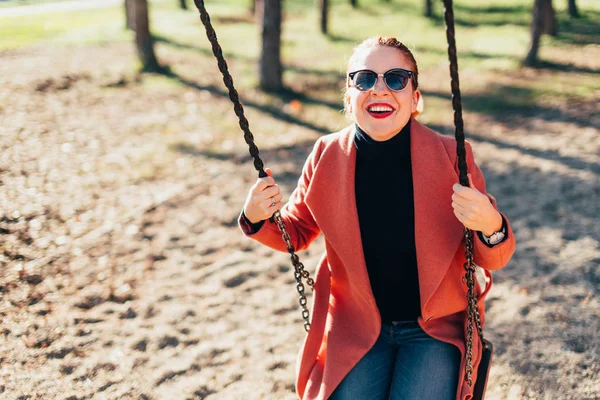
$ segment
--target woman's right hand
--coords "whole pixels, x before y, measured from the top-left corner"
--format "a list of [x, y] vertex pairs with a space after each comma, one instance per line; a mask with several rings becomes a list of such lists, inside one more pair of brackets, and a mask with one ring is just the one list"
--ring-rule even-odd
[[[271, 217], [275, 212], [281, 208], [281, 203], [282, 197], [279, 186], [275, 182], [272, 176], [272, 171], [269, 167], [264, 169], [268, 176], [262, 178], [258, 178], [255, 184], [251, 187], [244, 205], [244, 213], [250, 222], [255, 223], [265, 220]], [[275, 203], [271, 206], [273, 197], [275, 199]]]

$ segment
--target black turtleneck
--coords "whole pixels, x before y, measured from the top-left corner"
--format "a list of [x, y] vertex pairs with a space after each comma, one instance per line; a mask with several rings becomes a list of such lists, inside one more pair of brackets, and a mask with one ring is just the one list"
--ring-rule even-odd
[[[355, 123], [354, 144], [357, 150], [355, 180], [355, 190], [362, 242], [369, 277], [374, 296], [383, 322], [414, 320], [421, 314], [414, 230], [414, 205], [410, 145], [410, 119], [405, 127], [388, 140], [376, 141], [368, 135]], [[391, 203], [394, 207], [385, 207]]]

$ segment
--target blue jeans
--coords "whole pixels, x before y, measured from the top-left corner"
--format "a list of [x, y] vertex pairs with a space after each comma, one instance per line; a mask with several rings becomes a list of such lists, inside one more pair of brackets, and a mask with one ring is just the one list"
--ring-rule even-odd
[[380, 335], [374, 345], [344, 378], [331, 395], [328, 400], [408, 400], [421, 399], [454, 400], [456, 395], [461, 357], [459, 349], [453, 345], [434, 338], [425, 333], [416, 321], [395, 321], [389, 324], [383, 323]]

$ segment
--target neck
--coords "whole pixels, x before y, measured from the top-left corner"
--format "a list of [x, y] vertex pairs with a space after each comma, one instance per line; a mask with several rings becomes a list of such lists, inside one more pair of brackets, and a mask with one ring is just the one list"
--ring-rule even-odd
[[379, 141], [374, 139], [364, 131], [356, 123], [354, 127], [354, 144], [358, 152], [358, 157], [365, 159], [375, 159], [381, 157], [392, 157], [397, 159], [410, 157], [410, 118], [406, 125], [387, 140]]

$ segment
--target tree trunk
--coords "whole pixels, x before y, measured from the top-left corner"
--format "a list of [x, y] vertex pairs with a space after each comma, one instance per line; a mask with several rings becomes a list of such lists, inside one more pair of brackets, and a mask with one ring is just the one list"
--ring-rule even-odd
[[545, 0], [535, 0], [532, 14], [531, 33], [531, 40], [529, 49], [524, 61], [524, 65], [533, 66], [538, 63], [538, 54], [540, 38], [542, 33], [543, 15], [543, 9]]
[[180, 0], [180, 8], [184, 10], [187, 10], [188, 9], [186, 0]]
[[353, 8], [357, 8], [358, 6], [358, 0], [350, 0], [350, 3]]
[[424, 15], [429, 18], [433, 17], [433, 0], [425, 0], [425, 11]]
[[543, 7], [543, 29], [542, 33], [548, 34], [553, 36], [557, 36], [557, 24], [556, 15], [553, 7], [552, 0], [545, 0]]
[[125, 0], [124, 5], [125, 9], [126, 23], [126, 27], [124, 28], [129, 29], [135, 31], [135, 5], [133, 0]]
[[280, 57], [281, 31], [282, 13], [281, 0], [263, 0], [257, 3], [257, 13], [261, 15], [261, 25], [262, 47], [259, 64], [260, 84], [260, 88], [265, 91], [277, 91], [283, 89], [282, 78], [282, 67]]
[[329, 1], [327, 0], [319, 0], [320, 4], [320, 17], [321, 31], [324, 35], [328, 33], [328, 15]]
[[579, 18], [580, 16], [576, 3], [576, 0], [568, 0], [568, 8], [569, 16], [573, 18]]
[[135, 35], [137, 52], [144, 71], [160, 71], [161, 69], [156, 58], [154, 51], [152, 38], [150, 34], [148, 8], [147, 0], [132, 0], [135, 5], [134, 9], [135, 27]]
[[252, 15], [255, 15], [256, 13], [256, 0], [250, 0], [250, 6], [249, 10]]

